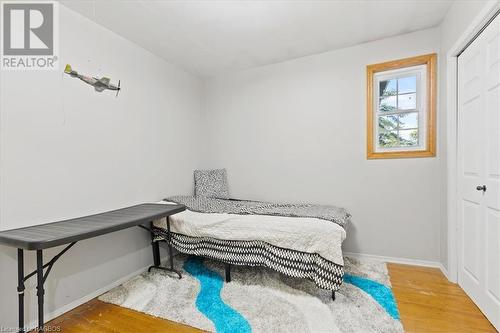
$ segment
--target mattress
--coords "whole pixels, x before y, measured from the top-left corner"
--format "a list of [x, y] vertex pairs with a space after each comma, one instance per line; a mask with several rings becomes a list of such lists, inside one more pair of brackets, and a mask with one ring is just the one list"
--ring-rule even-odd
[[[201, 256], [237, 265], [263, 266], [268, 267], [289, 276], [313, 280], [321, 288], [331, 290], [339, 290], [344, 272], [341, 245], [346, 236], [345, 230], [337, 224], [317, 218], [272, 216], [268, 215], [246, 215], [219, 213], [203, 213], [187, 210], [170, 217], [171, 241], [173, 246], [182, 253]], [[155, 231], [166, 238], [166, 218], [154, 222]]]

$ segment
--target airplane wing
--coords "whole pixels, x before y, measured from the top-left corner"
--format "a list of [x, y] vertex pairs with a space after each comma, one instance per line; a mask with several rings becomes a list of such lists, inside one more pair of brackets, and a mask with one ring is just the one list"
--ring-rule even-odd
[[104, 85], [107, 86], [109, 86], [110, 80], [110, 78], [104, 77], [100, 79], [99, 78], [99, 82]]
[[105, 86], [94, 86], [95, 91], [100, 92], [104, 91], [106, 88]]

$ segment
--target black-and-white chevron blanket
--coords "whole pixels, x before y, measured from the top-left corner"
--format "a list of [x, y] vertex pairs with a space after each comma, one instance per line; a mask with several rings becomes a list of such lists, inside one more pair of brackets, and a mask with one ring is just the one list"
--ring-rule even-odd
[[291, 217], [304, 217], [321, 219], [333, 222], [339, 225], [345, 229], [350, 219], [351, 215], [343, 208], [325, 205], [303, 204], [294, 204], [274, 203], [244, 200], [226, 199], [221, 199], [198, 196], [173, 196], [163, 200], [173, 202], [185, 205], [191, 211], [203, 213], [222, 213], [248, 215], [250, 214], [257, 215], [265, 215]]

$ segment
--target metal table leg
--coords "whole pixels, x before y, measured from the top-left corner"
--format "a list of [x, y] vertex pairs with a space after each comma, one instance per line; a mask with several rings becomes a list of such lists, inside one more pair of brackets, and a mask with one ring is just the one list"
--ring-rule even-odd
[[[18, 290], [19, 319], [18, 332], [25, 332], [24, 321], [24, 300], [25, 282], [30, 278], [36, 275], [37, 279], [38, 314], [38, 331], [43, 331], [44, 325], [44, 284], [56, 261], [72, 247], [76, 244], [76, 242], [72, 242], [45, 264], [43, 264], [43, 254], [42, 250], [36, 250], [37, 260], [37, 268], [33, 271], [25, 276], [24, 273], [24, 254], [23, 249], [18, 249], [18, 283], [17, 292]], [[45, 267], [47, 269], [44, 274]]]
[[138, 226], [144, 229], [149, 230], [151, 233], [152, 244], [153, 256], [154, 265], [148, 268], [148, 273], [153, 269], [157, 269], [176, 273], [179, 277], [180, 280], [182, 277], [181, 273], [174, 268], [173, 257], [173, 251], [171, 243], [170, 222], [167, 216], [167, 236], [166, 241], [168, 245], [170, 267], [165, 267], [161, 266], [160, 255], [160, 249], [159, 244], [160, 240], [154, 240], [155, 236], [153, 223], [152, 221], [150, 225], [150, 229], [143, 226]]
[[18, 285], [17, 289], [18, 295], [18, 307], [19, 305], [18, 314], [18, 332], [24, 332], [24, 292], [25, 288], [24, 281], [24, 253], [22, 249], [18, 249], [17, 254], [18, 252]]
[[38, 307], [38, 329], [43, 332], [44, 320], [44, 285], [43, 262], [43, 254], [42, 250], [37, 250], [37, 268], [36, 272], [37, 278], [37, 285]]

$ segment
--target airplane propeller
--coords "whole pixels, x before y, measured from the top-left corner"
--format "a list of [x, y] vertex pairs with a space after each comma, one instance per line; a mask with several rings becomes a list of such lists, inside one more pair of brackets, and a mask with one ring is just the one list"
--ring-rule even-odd
[[117, 97], [120, 90], [121, 90], [120, 86], [121, 80], [119, 80], [118, 85], [117, 93], [116, 93], [115, 97]]

